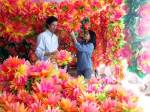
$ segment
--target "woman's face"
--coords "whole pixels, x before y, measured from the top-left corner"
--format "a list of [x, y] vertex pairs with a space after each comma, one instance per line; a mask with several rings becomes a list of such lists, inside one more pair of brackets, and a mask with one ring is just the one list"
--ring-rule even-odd
[[86, 41], [87, 43], [90, 39], [90, 34], [88, 33], [86, 33], [84, 37], [84, 38]]

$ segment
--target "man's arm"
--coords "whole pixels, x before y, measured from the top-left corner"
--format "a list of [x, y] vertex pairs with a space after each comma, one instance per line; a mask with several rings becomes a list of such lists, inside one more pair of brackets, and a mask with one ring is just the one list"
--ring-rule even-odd
[[[45, 49], [45, 42], [43, 38], [43, 35], [39, 35], [37, 39], [37, 47], [35, 52], [37, 56], [40, 60], [43, 60], [44, 58], [44, 56], [51, 57], [52, 57], [57, 54], [58, 51], [57, 50], [52, 52], [46, 52]], [[56, 44], [56, 45], [58, 49], [58, 41]]]
[[35, 53], [40, 60], [42, 60], [44, 57], [44, 53], [45, 47], [44, 46], [44, 42], [42, 38], [42, 35], [39, 35], [37, 38], [37, 45]]

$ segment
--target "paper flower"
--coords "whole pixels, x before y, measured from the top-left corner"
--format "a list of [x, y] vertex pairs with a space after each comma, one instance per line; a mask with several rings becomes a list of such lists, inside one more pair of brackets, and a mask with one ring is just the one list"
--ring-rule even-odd
[[83, 94], [83, 92], [86, 88], [84, 87], [86, 87], [85, 82], [83, 77], [79, 77], [76, 79], [71, 79], [68, 81], [63, 83], [62, 88], [64, 91], [63, 92], [64, 96], [73, 100], [77, 99], [79, 96]]
[[8, 105], [8, 108], [4, 111], [13, 111], [11, 112], [15, 111], [14, 112], [20, 111], [21, 112], [28, 112], [28, 108], [26, 108], [26, 107], [23, 103], [15, 102], [17, 103], [12, 103]]
[[71, 53], [65, 50], [61, 50], [57, 53], [56, 58], [56, 60], [58, 64], [58, 65], [63, 66], [67, 65], [68, 64], [72, 61], [72, 58]]
[[70, 101], [72, 100], [65, 98], [67, 99], [63, 98], [62, 98], [60, 102], [60, 107], [61, 107], [63, 111], [68, 112], [76, 112], [77, 110], [76, 104], [77, 105], [75, 101]]
[[141, 17], [138, 23], [137, 27], [137, 31], [138, 35], [143, 36], [141, 37], [148, 36], [150, 35], [150, 25], [149, 27], [150, 21], [149, 23], [150, 19], [150, 11], [149, 13], [150, 7], [150, 3], [148, 3], [139, 8], [138, 13]]
[[37, 61], [34, 66], [31, 66], [30, 69], [30, 76], [38, 78], [41, 77], [45, 77], [45, 78], [49, 76], [50, 75], [56, 75], [56, 72], [53, 65], [51, 63], [42, 61]]
[[4, 75], [1, 77], [4, 77], [0, 80], [5, 84], [6, 82], [4, 81], [9, 81], [10, 89], [13, 90], [24, 89], [24, 87], [26, 84], [29, 70], [30, 66], [31, 65], [24, 60], [22, 60], [17, 57], [10, 57], [6, 60], [5, 60], [3, 64], [0, 69], [1, 69], [2, 73], [1, 75]]
[[116, 108], [115, 110], [117, 102], [114, 100], [110, 98], [109, 98], [105, 100], [102, 104], [100, 108], [100, 111], [103, 112], [116, 112]]
[[141, 52], [138, 57], [137, 60], [137, 62], [139, 70], [140, 70], [144, 73], [149, 74], [150, 72], [150, 53], [147, 51], [143, 51], [145, 52]]
[[[51, 67], [52, 65], [48, 63], [37, 63], [34, 65], [26, 64], [27, 68], [33, 68], [28, 72], [24, 72], [24, 67], [22, 67], [26, 62], [24, 59], [12, 58], [7, 59], [4, 63], [0, 65], [0, 77], [2, 80], [0, 82], [0, 110], [5, 111], [34, 112], [32, 111], [43, 112], [63, 112], [61, 111], [70, 112], [90, 112], [92, 111], [97, 112], [102, 111], [100, 112], [105, 112], [109, 111], [114, 112], [130, 111], [135, 110], [142, 112], [137, 105], [137, 97], [124, 89], [116, 83], [111, 79], [92, 78], [91, 80], [85, 81], [83, 77], [74, 78], [72, 77], [61, 69], [56, 69], [56, 74], [53, 74], [53, 72], [48, 72], [48, 76], [44, 77], [41, 75], [41, 71], [46, 70], [50, 68], [55, 70], [55, 68]], [[8, 71], [12, 71], [13, 78], [6, 78]], [[38, 77], [35, 77], [35, 75], [30, 75], [34, 73], [35, 71]], [[20, 73], [18, 74], [15, 77], [15, 73]], [[8, 66], [5, 66], [7, 62]], [[26, 79], [25, 76], [29, 76]], [[26, 81], [26, 86], [25, 84]]]
[[[37, 0], [29, 0], [29, 2], [25, 2], [25, 0], [19, 1], [21, 0], [16, 0], [15, 2], [4, 0], [0, 1], [1, 12], [0, 23], [0, 27], [1, 37], [2, 37], [8, 40], [13, 40], [14, 44], [16, 45], [24, 39], [26, 40], [31, 38], [36, 40], [37, 34], [43, 31], [43, 24], [45, 23], [45, 19], [49, 16], [53, 15], [57, 17], [58, 21], [57, 34], [62, 42], [63, 49], [70, 51], [70, 48], [72, 51], [70, 52], [76, 53], [76, 50], [71, 48], [72, 46], [71, 40], [66, 38], [70, 37], [68, 32], [72, 31], [79, 31], [84, 28], [83, 35], [89, 28], [96, 33], [96, 49], [93, 55], [93, 64], [95, 69], [101, 63], [113, 63], [114, 58], [118, 59], [118, 53], [123, 45], [122, 44], [124, 39], [122, 35], [123, 33], [123, 24], [120, 19], [125, 15], [124, 10], [122, 6], [123, 4], [123, 0], [115, 0], [103, 1], [105, 0], [100, 1], [96, 0], [92, 1], [88, 0], [74, 0], [58, 2], [52, 1], [54, 2], [48, 2]], [[30, 47], [23, 46], [17, 49], [16, 48], [6, 47], [11, 55], [15, 56], [19, 55], [19, 57], [24, 57], [33, 63], [37, 60], [34, 54], [33, 55], [36, 45], [32, 43]], [[82, 25], [81, 21], [86, 19], [87, 17], [89, 21], [83, 24]], [[20, 53], [17, 51], [25, 51], [28, 53]], [[32, 48], [32, 52], [28, 52], [27, 47], [30, 51]], [[66, 64], [66, 62], [59, 64]], [[67, 43], [63, 43], [67, 40]]]
[[44, 112], [61, 112], [61, 110], [57, 108], [50, 108], [52, 109], [48, 109]]
[[91, 111], [95, 112], [99, 112], [100, 110], [99, 111], [100, 107], [96, 102], [90, 102], [86, 101], [84, 102], [83, 102], [79, 110], [79, 112], [91, 112]]

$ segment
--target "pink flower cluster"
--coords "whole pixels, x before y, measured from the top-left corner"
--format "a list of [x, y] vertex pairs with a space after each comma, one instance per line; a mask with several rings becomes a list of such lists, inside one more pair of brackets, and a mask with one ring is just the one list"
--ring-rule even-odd
[[64, 64], [64, 66], [71, 62], [72, 60], [71, 52], [69, 52], [65, 50], [61, 50], [57, 53], [56, 58], [56, 60], [58, 64], [58, 65], [63, 66]]
[[32, 65], [28, 62], [24, 60], [20, 59], [16, 57], [11, 57], [6, 60], [0, 66], [0, 111], [3, 112], [89, 112], [93, 111], [94, 112], [116, 112], [131, 111], [142, 112], [136, 103], [138, 98], [132, 94], [131, 94], [118, 85], [114, 83], [116, 80], [111, 81], [111, 79], [103, 80], [94, 78], [88, 81], [89, 82], [85, 81], [83, 77], [73, 78], [67, 73], [61, 70], [55, 69], [50, 63], [44, 62], [38, 62], [34, 65]]
[[144, 51], [140, 53], [137, 59], [138, 68], [144, 73], [146, 74], [150, 74], [150, 53], [148, 51]]

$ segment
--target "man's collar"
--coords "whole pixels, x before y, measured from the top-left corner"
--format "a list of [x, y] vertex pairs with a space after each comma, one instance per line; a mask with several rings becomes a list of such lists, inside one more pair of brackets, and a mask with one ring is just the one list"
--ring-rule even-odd
[[48, 29], [45, 31], [51, 35], [53, 35], [53, 33], [49, 30]]

